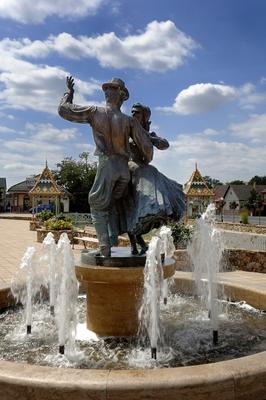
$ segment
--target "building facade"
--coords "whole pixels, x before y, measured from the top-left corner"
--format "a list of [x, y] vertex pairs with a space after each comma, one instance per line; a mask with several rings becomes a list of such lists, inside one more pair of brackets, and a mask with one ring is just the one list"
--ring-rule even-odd
[[[252, 191], [255, 190], [257, 194], [261, 198], [262, 202], [260, 209], [259, 210], [257, 206], [257, 214], [259, 211], [262, 215], [266, 215], [266, 185], [227, 185], [219, 185], [214, 189], [215, 193], [215, 202], [218, 204], [222, 197], [224, 201], [223, 209], [223, 213], [229, 215], [229, 214], [238, 213], [244, 208], [246, 208], [247, 202], [249, 201]], [[231, 203], [235, 202], [237, 206], [235, 212], [231, 207]]]
[[214, 199], [214, 194], [213, 190], [209, 188], [206, 182], [198, 169], [196, 163], [195, 169], [192, 174], [188, 182], [185, 184], [184, 189], [186, 205], [186, 217], [189, 219], [198, 217], [205, 211], [207, 207]]
[[10, 187], [7, 192], [7, 200], [9, 211], [17, 213], [28, 212], [35, 206], [41, 204], [45, 205], [52, 204], [55, 210], [65, 212], [69, 212], [69, 193], [61, 187], [57, 185], [52, 173], [46, 164], [45, 168], [40, 175], [28, 177], [25, 181], [20, 182]]
[[7, 202], [6, 197], [6, 178], [0, 178], [0, 212], [2, 212], [6, 211]]

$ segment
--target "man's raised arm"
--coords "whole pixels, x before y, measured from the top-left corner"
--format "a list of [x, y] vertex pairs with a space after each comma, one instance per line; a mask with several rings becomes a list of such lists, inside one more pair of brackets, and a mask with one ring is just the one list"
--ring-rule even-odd
[[81, 106], [73, 104], [74, 88], [74, 78], [71, 76], [66, 78], [66, 82], [68, 90], [64, 95], [59, 103], [58, 112], [61, 117], [65, 119], [73, 122], [84, 123], [91, 123], [91, 117], [97, 107], [93, 106]]

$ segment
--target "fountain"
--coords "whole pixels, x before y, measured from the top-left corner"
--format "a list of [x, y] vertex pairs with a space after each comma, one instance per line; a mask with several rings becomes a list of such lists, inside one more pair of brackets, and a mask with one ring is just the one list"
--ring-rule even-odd
[[[67, 77], [67, 90], [60, 103], [59, 114], [67, 120], [92, 124], [99, 162], [96, 178], [89, 195], [92, 217], [99, 242], [99, 251], [82, 250], [80, 263], [76, 266], [69, 240], [62, 235], [57, 247], [51, 235], [45, 239], [39, 263], [34, 248], [28, 248], [22, 260], [21, 266], [11, 286], [12, 295], [22, 303], [26, 312], [22, 332], [18, 333], [18, 342], [13, 341], [11, 354], [7, 354], [8, 361], [0, 360], [0, 382], [1, 396], [4, 400], [23, 399], [44, 399], [81, 400], [86, 398], [101, 399], [187, 399], [194, 400], [265, 399], [266, 387], [266, 351], [256, 347], [258, 353], [237, 359], [230, 359], [230, 328], [225, 336], [226, 317], [222, 326], [219, 296], [221, 286], [217, 278], [222, 250], [219, 240], [219, 233], [213, 226], [211, 208], [198, 222], [194, 240], [188, 250], [193, 261], [197, 285], [197, 297], [205, 302], [207, 312], [199, 304], [200, 318], [196, 317], [196, 300], [189, 297], [187, 304], [182, 297], [170, 297], [168, 280], [172, 281], [172, 292], [180, 291], [192, 296], [195, 284], [192, 277], [176, 273], [176, 262], [172, 257], [174, 250], [169, 229], [164, 227], [157, 237], [152, 238], [146, 255], [146, 245], [141, 235], [148, 232], [150, 227], [160, 225], [171, 216], [178, 220], [184, 210], [183, 194], [180, 185], [170, 180], [148, 163], [152, 160], [154, 146], [161, 150], [169, 146], [167, 140], [149, 132], [150, 109], [137, 103], [134, 108], [133, 118], [121, 113], [120, 106], [130, 95], [122, 79], [114, 78], [102, 85], [106, 100], [106, 107], [73, 105], [74, 78]], [[78, 313], [77, 308], [78, 280], [86, 294], [86, 329], [95, 333], [84, 345], [75, 342]], [[255, 298], [261, 309], [266, 309], [266, 294], [227, 284], [223, 286], [225, 295], [235, 301]], [[132, 239], [132, 249], [115, 247], [118, 234], [127, 232]], [[10, 341], [10, 331], [13, 326], [12, 317], [7, 311], [0, 319], [7, 322], [4, 326], [7, 331], [0, 344]], [[0, 290], [1, 305], [8, 306], [13, 302], [9, 292]], [[235, 330], [237, 346], [241, 349], [241, 341], [246, 343], [246, 335], [239, 340], [242, 328]], [[226, 360], [217, 363], [216, 353], [224, 346]], [[208, 350], [211, 356], [204, 365], [198, 356]], [[133, 364], [123, 344], [130, 346], [130, 355], [140, 363]], [[265, 322], [264, 316], [258, 312], [262, 327]], [[133, 139], [133, 151], [129, 152], [130, 145], [129, 136]], [[49, 306], [42, 301], [49, 293]], [[35, 357], [37, 365], [26, 364]], [[218, 342], [218, 321], [222, 331]], [[93, 348], [86, 360], [87, 347]], [[146, 359], [149, 368], [141, 369]], [[111, 368], [115, 364], [121, 365], [120, 369]], [[144, 120], [137, 120], [142, 111]], [[111, 352], [116, 344], [118, 352]], [[212, 340], [207, 340], [212, 329]], [[142, 336], [141, 344], [135, 337]], [[183, 308], [188, 308], [187, 314], [183, 314]], [[21, 352], [26, 354], [25, 358], [20, 357]], [[36, 308], [35, 299], [41, 307]], [[129, 183], [133, 191], [127, 190]], [[93, 339], [96, 347], [90, 345]], [[44, 357], [46, 366], [42, 365]]]
[[[108, 370], [79, 370], [79, 379], [73, 369], [67, 369], [39, 366], [25, 365], [20, 369], [18, 364], [5, 361], [0, 361], [0, 373], [1, 385], [8, 400], [15, 393], [21, 393], [21, 398], [26, 398], [28, 391], [34, 392], [37, 398], [44, 398], [49, 393], [49, 399], [59, 395], [70, 399], [75, 392], [75, 398], [80, 399], [85, 395], [102, 396], [107, 384], [108, 392], [115, 398], [132, 396], [136, 398], [146, 398], [152, 395], [159, 399], [165, 397], [176, 398], [184, 392], [190, 399], [198, 398], [199, 393], [206, 393], [199, 398], [217, 398], [222, 389], [223, 398], [236, 398], [235, 393], [241, 393], [242, 399], [249, 398], [250, 393], [255, 393], [257, 399], [263, 399], [266, 371], [266, 351], [258, 354], [234, 360], [204, 365], [162, 369], [151, 363], [152, 370]], [[69, 356], [76, 360], [80, 356], [81, 365], [84, 361], [78, 346], [74, 350], [73, 337], [77, 313], [74, 300], [77, 295], [77, 282], [73, 272], [74, 263], [68, 238], [62, 236], [57, 246], [50, 234], [44, 242], [39, 264], [33, 247], [28, 248], [22, 260], [21, 267], [12, 283], [12, 290], [24, 305], [26, 324], [33, 323], [33, 330], [23, 337], [36, 339], [35, 314], [29, 311], [34, 309], [33, 301], [41, 287], [48, 287], [50, 296], [48, 311], [53, 305], [55, 316], [50, 315], [56, 326], [60, 353], [63, 358], [55, 359], [58, 367]], [[166, 315], [170, 306], [174, 305], [182, 313], [184, 301], [180, 298], [169, 298], [168, 305], [164, 304], [166, 281], [162, 279], [163, 275], [172, 276], [172, 262], [167, 263], [168, 256], [172, 254], [171, 240], [167, 241], [168, 229], [162, 228], [160, 236], [152, 237], [145, 264], [142, 257], [138, 262], [143, 264], [134, 271], [137, 278], [134, 285], [138, 298], [137, 304], [142, 303], [138, 312], [141, 322], [138, 333], [145, 332], [154, 362], [158, 363], [163, 354], [157, 349], [164, 346], [164, 334], [159, 314], [160, 310], [166, 306]], [[204, 269], [200, 261], [194, 261], [194, 273], [198, 276], [202, 273], [203, 284], [199, 285], [196, 292], [198, 297], [202, 297], [203, 303], [210, 312], [210, 324], [203, 321], [203, 325], [207, 325], [205, 329], [214, 328], [213, 317], [215, 312], [219, 312], [216, 298], [210, 298], [220, 290], [211, 287], [217, 282], [217, 277], [212, 277], [208, 271], [209, 260], [206, 258]], [[212, 249], [219, 240], [219, 233], [215, 231], [211, 217], [212, 207], [198, 222], [194, 238], [188, 250], [191, 257], [195, 250], [200, 259], [213, 240]], [[182, 328], [178, 336], [174, 340], [174, 331], [170, 331], [174, 341], [184, 342], [184, 335], [188, 337], [184, 347], [191, 346], [189, 332], [192, 321], [190, 313], [190, 322]], [[90, 270], [108, 268], [104, 265], [88, 267], [88, 264], [76, 267], [78, 277], [90, 278]], [[134, 277], [133, 267], [124, 267], [125, 276]], [[121, 260], [115, 259], [116, 266], [110, 267], [120, 275], [122, 267], [118, 266]], [[199, 233], [204, 231], [209, 239], [199, 244]], [[96, 276], [98, 284], [106, 285], [103, 274]], [[132, 332], [136, 333], [136, 327], [132, 328], [132, 324], [125, 324]], [[140, 284], [140, 269], [146, 278]], [[30, 389], [18, 383], [23, 381], [30, 385]], [[62, 346], [67, 345], [68, 351], [63, 355]], [[29, 374], [33, 377], [30, 384], [25, 374]], [[182, 283], [175, 278], [176, 286], [182, 287]], [[189, 308], [193, 307], [193, 299], [189, 298]], [[114, 315], [117, 319], [114, 326], [121, 320], [121, 316]], [[177, 324], [181, 325], [185, 322], [182, 317]], [[220, 251], [216, 257], [218, 269]], [[133, 288], [129, 289], [130, 285], [127, 289], [131, 297]], [[118, 289], [116, 285], [122, 284], [114, 280], [117, 293]], [[22, 289], [21, 283], [23, 279], [26, 284]], [[167, 356], [168, 361], [163, 360], [162, 366], [171, 359]], [[55, 260], [57, 265], [56, 271], [53, 269]], [[55, 284], [49, 280], [53, 275]], [[91, 273], [95, 281], [95, 270]], [[104, 340], [103, 344], [108, 346], [108, 341]], [[215, 324], [219, 321], [216, 315]], [[116, 249], [121, 257], [120, 249]], [[85, 261], [89, 255], [85, 253]], [[225, 341], [231, 340], [229, 335]], [[238, 341], [237, 331], [234, 332]], [[208, 282], [212, 278], [212, 285]], [[87, 311], [87, 318], [91, 316]], [[107, 261], [102, 259], [102, 264]], [[75, 352], [79, 355], [75, 358]], [[136, 357], [134, 350], [132, 355]], [[44, 383], [48, 388], [44, 389]], [[130, 257], [126, 259], [130, 262]], [[87, 320], [87, 325], [91, 322]]]

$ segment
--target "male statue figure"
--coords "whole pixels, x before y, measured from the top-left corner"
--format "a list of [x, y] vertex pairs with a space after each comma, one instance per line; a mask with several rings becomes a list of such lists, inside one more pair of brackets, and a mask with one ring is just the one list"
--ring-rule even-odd
[[120, 109], [123, 102], [129, 98], [129, 93], [123, 81], [118, 78], [112, 78], [110, 81], [103, 84], [102, 88], [105, 94], [106, 103], [106, 107], [90, 106], [79, 106], [73, 104], [74, 85], [74, 81], [73, 77], [67, 77], [67, 84], [68, 90], [64, 95], [60, 103], [58, 111], [60, 116], [72, 122], [87, 123], [91, 125], [96, 146], [95, 154], [99, 157], [98, 169], [93, 186], [89, 194], [89, 200], [92, 218], [96, 231], [99, 242], [101, 255], [108, 257], [111, 255], [111, 244], [108, 231], [109, 212], [113, 202], [122, 198], [129, 182], [130, 176], [128, 162], [130, 154], [129, 139], [131, 137], [138, 148], [142, 156], [145, 163], [149, 163], [152, 159], [153, 155], [153, 146], [147, 133], [142, 127], [136, 119], [122, 113]]

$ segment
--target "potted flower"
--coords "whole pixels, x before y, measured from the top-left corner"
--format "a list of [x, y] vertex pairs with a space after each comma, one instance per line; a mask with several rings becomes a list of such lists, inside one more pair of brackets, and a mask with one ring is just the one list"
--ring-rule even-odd
[[30, 222], [30, 229], [31, 231], [35, 231], [37, 228], [41, 228], [43, 226], [44, 222], [53, 217], [54, 215], [54, 213], [52, 211], [48, 210], [44, 210], [32, 216], [32, 220]]
[[68, 218], [61, 214], [57, 215], [59, 216], [54, 216], [45, 221], [44, 222], [44, 227], [39, 229], [37, 229], [37, 241], [41, 243], [46, 236], [48, 232], [52, 232], [54, 236], [56, 242], [59, 240], [60, 236], [63, 232], [67, 233], [70, 241], [72, 242], [73, 238], [73, 225], [71, 219]]

